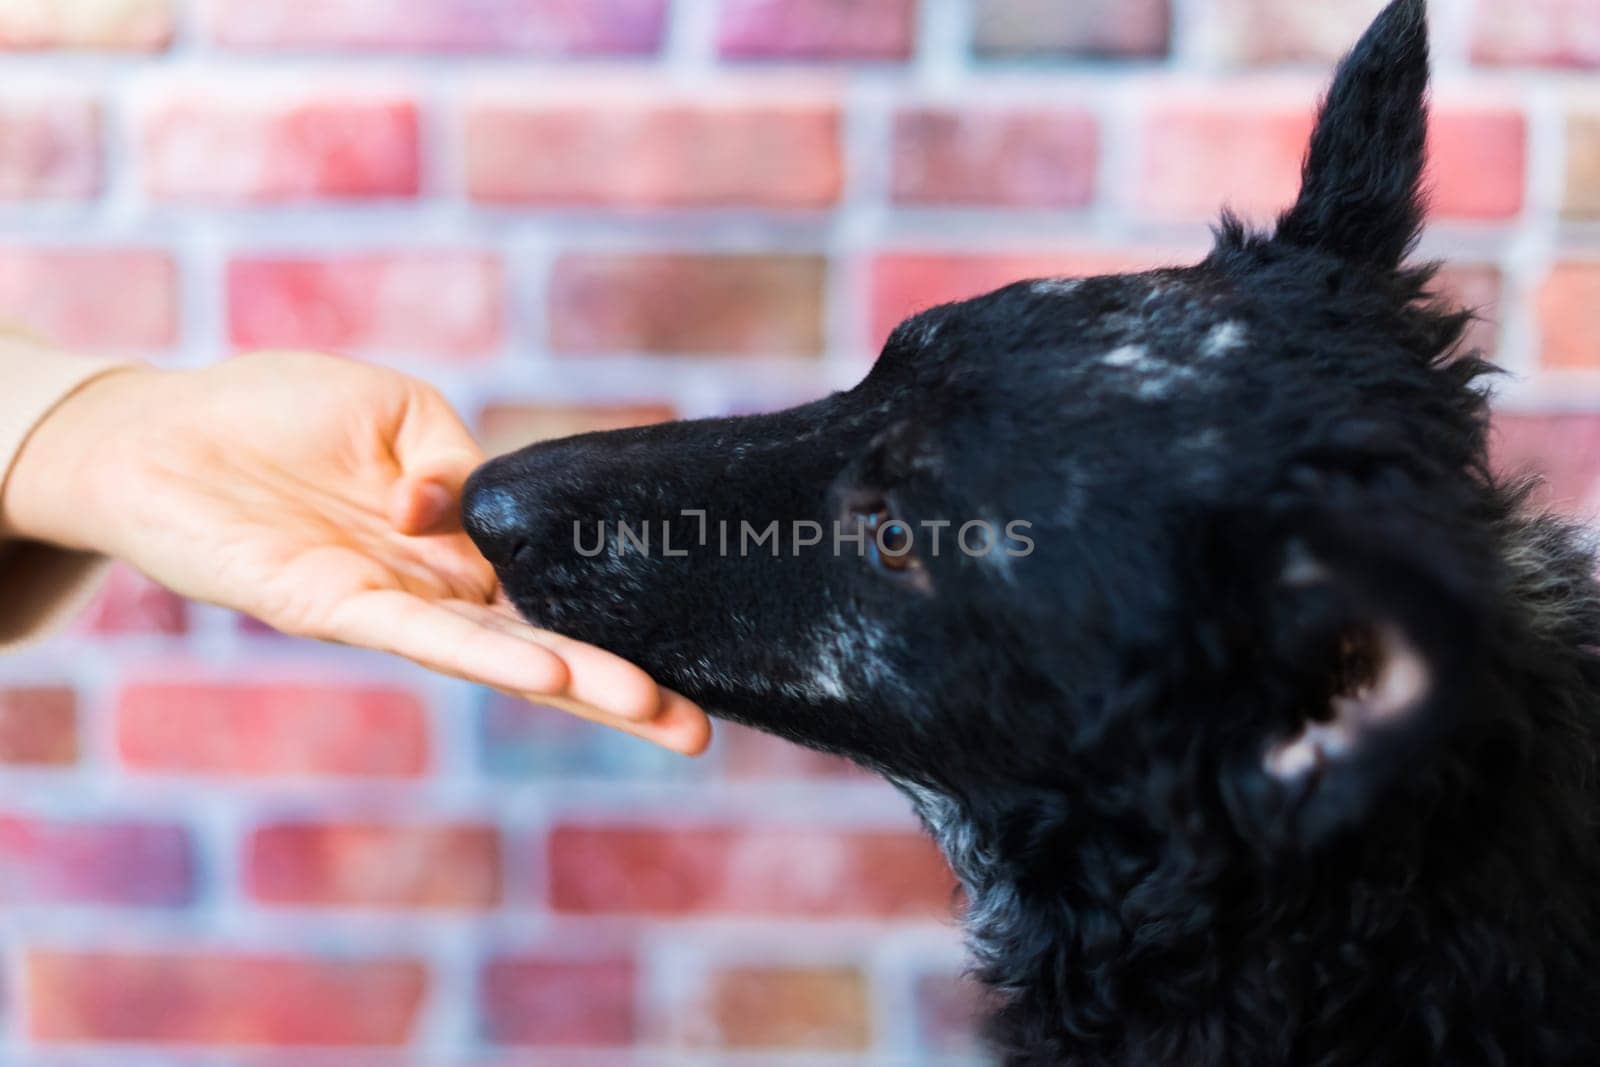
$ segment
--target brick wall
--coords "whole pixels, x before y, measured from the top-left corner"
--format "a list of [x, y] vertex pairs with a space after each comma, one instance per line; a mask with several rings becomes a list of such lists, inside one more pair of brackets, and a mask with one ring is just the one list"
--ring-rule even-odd
[[[195, 365], [247, 346], [315, 346], [394, 364], [438, 382], [496, 449], [585, 428], [784, 405], [854, 381], [904, 312], [1031, 274], [1123, 269], [1196, 255], [1222, 199], [1263, 219], [1290, 196], [1313, 103], [1334, 57], [1380, 5], [1369, 0], [0, 0], [0, 308], [73, 345]], [[895, 794], [837, 764], [732, 728], [695, 764], [369, 656], [292, 643], [216, 609], [184, 604], [124, 572], [67, 639], [0, 663], [0, 1060], [8, 1064], [656, 1064], [973, 1062], [947, 877]], [[1423, 248], [1453, 261], [1448, 283], [1486, 315], [1477, 337], [1517, 374], [1501, 387], [1506, 461], [1544, 463], [1564, 507], [1600, 505], [1600, 0], [1435, 0], [1439, 71], [1433, 176], [1439, 218]]]

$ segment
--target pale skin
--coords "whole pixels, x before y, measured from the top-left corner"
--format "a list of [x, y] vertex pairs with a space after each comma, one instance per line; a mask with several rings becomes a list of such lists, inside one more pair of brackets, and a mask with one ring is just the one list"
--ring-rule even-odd
[[22, 449], [0, 499], [0, 533], [119, 558], [184, 596], [245, 612], [286, 633], [394, 653], [429, 668], [561, 709], [690, 755], [704, 751], [711, 734], [705, 714], [684, 697], [658, 686], [640, 669], [606, 651], [528, 626], [505, 602], [492, 571], [459, 526], [458, 503], [463, 481], [485, 457], [448, 403], [426, 383], [370, 365], [307, 353], [261, 353], [192, 371], [125, 368], [95, 379], [67, 398], [37, 427]]

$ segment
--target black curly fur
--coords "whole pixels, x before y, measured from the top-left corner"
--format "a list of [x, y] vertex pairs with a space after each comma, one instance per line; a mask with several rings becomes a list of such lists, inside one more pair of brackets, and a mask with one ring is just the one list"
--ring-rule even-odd
[[[1432, 268], [1403, 265], [1420, 229], [1428, 47], [1423, 0], [1396, 0], [1340, 67], [1308, 153], [1302, 196], [1268, 236], [1225, 216], [1212, 255], [1197, 267], [1126, 277], [1030, 282], [919, 315], [898, 328], [874, 371], [857, 389], [777, 415], [674, 424], [545, 444], [487, 465], [469, 487], [466, 522], [527, 617], [621, 652], [723, 715], [861, 761], [907, 791], [962, 879], [978, 973], [993, 997], [992, 1038], [1010, 1065], [1396, 1066], [1600, 1064], [1600, 667], [1594, 559], [1579, 530], [1527, 508], [1524, 487], [1489, 472], [1484, 361], [1459, 347], [1469, 317], [1431, 295]], [[571, 522], [668, 522], [697, 507], [718, 519], [823, 521], [881, 511], [909, 520], [1028, 519], [1037, 552], [1005, 559], [922, 553], [915, 568], [819, 551], [630, 555], [614, 537], [597, 556], [574, 552]], [[1269, 754], [1331, 721], [1346, 739], [1296, 774]], [[1402, 699], [1373, 697], [1400, 664], [1420, 665]], [[1352, 703], [1384, 714], [1342, 720]]]

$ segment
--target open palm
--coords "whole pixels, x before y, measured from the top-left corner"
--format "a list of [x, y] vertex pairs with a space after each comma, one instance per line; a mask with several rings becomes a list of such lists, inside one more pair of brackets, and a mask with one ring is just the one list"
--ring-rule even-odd
[[465, 478], [484, 457], [448, 404], [429, 386], [401, 374], [322, 355], [274, 353], [242, 357], [196, 372], [128, 371], [94, 382], [43, 424], [36, 436], [72, 434], [60, 451], [73, 459], [59, 474], [85, 490], [66, 495], [92, 506], [63, 508], [57, 521], [73, 532], [58, 538], [122, 558], [178, 593], [245, 611], [284, 632], [392, 652], [439, 671], [560, 707], [689, 753], [702, 750], [710, 734], [704, 715], [683, 697], [658, 688], [644, 672], [610, 653], [526, 625], [499, 598], [493, 571], [458, 526], [458, 495]]

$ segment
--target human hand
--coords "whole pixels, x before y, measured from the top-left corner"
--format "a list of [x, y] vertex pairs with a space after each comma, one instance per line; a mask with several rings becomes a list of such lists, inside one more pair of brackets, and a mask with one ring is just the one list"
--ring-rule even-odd
[[13, 535], [121, 558], [177, 593], [243, 611], [284, 632], [395, 653], [429, 668], [554, 706], [692, 755], [705, 749], [710, 722], [687, 698], [659, 688], [642, 670], [607, 652], [525, 624], [499, 595], [493, 571], [459, 527], [458, 498], [464, 479], [484, 457], [447, 402], [430, 386], [401, 374], [334, 357], [297, 353], [245, 355], [198, 371], [123, 370], [97, 378], [68, 398], [38, 426], [18, 457], [0, 503], [0, 527]]

